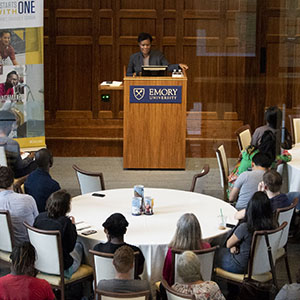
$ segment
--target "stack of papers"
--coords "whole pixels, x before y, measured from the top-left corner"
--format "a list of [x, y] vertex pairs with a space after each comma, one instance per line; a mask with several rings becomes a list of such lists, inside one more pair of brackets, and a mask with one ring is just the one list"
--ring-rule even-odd
[[115, 86], [117, 87], [122, 85], [122, 81], [103, 81], [101, 84], [101, 86], [107, 85], [110, 86]]
[[91, 226], [90, 224], [83, 222], [79, 222], [75, 224], [76, 226], [76, 230], [78, 231], [82, 231], [82, 230], [90, 228]]

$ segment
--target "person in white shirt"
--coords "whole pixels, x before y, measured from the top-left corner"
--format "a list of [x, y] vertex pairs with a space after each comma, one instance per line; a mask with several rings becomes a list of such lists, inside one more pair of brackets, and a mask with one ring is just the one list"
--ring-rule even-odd
[[296, 283], [289, 284], [285, 284], [281, 289], [277, 295], [275, 299], [276, 300], [299, 300], [300, 298], [300, 267], [296, 275]]
[[35, 219], [38, 215], [38, 211], [36, 203], [32, 196], [24, 194], [20, 194], [13, 191], [13, 187], [14, 175], [11, 169], [7, 167], [1, 166], [0, 169], [0, 210], [8, 210], [10, 214], [11, 218], [14, 236], [15, 243], [18, 244], [29, 240], [26, 228], [23, 223], [24, 222], [28, 223], [29, 225], [33, 225]]

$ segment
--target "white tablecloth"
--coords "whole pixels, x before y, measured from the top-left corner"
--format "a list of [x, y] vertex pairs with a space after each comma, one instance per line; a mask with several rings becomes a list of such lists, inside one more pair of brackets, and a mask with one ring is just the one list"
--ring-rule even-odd
[[197, 193], [166, 189], [145, 188], [145, 196], [152, 196], [154, 199], [154, 215], [149, 216], [147, 215], [135, 216], [131, 215], [131, 202], [133, 195], [133, 189], [120, 189], [100, 191], [107, 196], [101, 198], [88, 194], [74, 197], [72, 201], [72, 207], [70, 215], [74, 215], [76, 223], [82, 221], [90, 224], [92, 228], [97, 230], [97, 233], [86, 237], [79, 234], [82, 241], [85, 247], [85, 254], [96, 244], [100, 241], [105, 242], [106, 237], [103, 231], [102, 223], [113, 213], [118, 212], [122, 213], [126, 218], [129, 224], [125, 238], [125, 242], [138, 246], [145, 256], [145, 264], [143, 278], [148, 280], [152, 283], [161, 279], [161, 274], [168, 243], [170, 242], [175, 232], [177, 221], [183, 213], [194, 213], [197, 217], [201, 226], [203, 239], [211, 239], [217, 237], [225, 233], [230, 229], [220, 230], [218, 216], [222, 208], [223, 215], [227, 217], [227, 222], [235, 224], [238, 222], [233, 218], [236, 211], [234, 207], [223, 201], [213, 197]]
[[[288, 164], [287, 162], [288, 180], [288, 191], [291, 192], [296, 192], [296, 191], [300, 192], [300, 144], [296, 144], [291, 150], [287, 150], [291, 153], [292, 157], [292, 159]], [[283, 169], [282, 171], [283, 165], [279, 165], [278, 170], [282, 175]]]

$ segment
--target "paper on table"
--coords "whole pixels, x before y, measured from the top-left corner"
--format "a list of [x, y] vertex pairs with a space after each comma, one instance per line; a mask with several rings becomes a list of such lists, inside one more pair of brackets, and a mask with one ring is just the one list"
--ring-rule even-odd
[[77, 222], [79, 223], [75, 224], [76, 226], [76, 230], [78, 231], [92, 227], [91, 226], [91, 225], [87, 223], [83, 222]]
[[21, 154], [21, 158], [24, 159], [30, 155], [30, 153], [28, 152], [24, 152]]
[[113, 81], [110, 83], [107, 82], [109, 81], [103, 81], [101, 84], [101, 86], [105, 85], [112, 86], [121, 86], [123, 82], [121, 81]]

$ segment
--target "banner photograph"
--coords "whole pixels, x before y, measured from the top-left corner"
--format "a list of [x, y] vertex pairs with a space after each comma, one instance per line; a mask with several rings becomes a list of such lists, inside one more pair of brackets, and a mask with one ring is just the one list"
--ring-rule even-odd
[[21, 147], [25, 148], [45, 146], [44, 115], [44, 77], [43, 54], [43, 1], [0, 1], [0, 144], [5, 144], [9, 138], [17, 141]]

